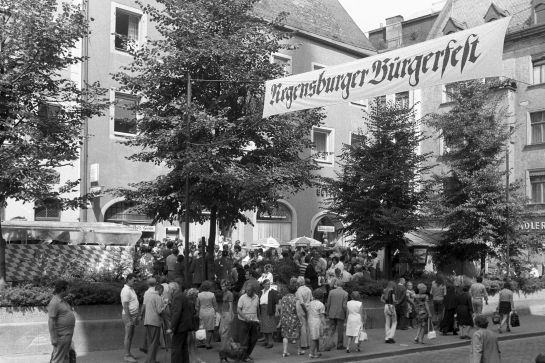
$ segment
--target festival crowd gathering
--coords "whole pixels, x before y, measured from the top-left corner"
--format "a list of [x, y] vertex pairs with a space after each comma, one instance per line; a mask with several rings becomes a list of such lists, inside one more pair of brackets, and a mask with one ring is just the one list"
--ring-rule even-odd
[[[221, 362], [234, 361], [251, 362], [255, 345], [259, 342], [268, 350], [277, 342], [282, 344], [282, 357], [308, 354], [309, 358], [319, 358], [323, 351], [335, 349], [349, 352], [364, 351], [368, 338], [365, 293], [347, 287], [352, 281], [359, 281], [360, 286], [379, 278], [381, 270], [374, 266], [375, 257], [352, 248], [312, 248], [308, 247], [258, 248], [246, 251], [239, 242], [215, 245], [213, 275], [205, 279], [204, 246], [191, 245], [189, 257], [185, 258], [174, 240], [157, 244], [153, 242], [141, 247], [138, 274], [129, 273], [121, 293], [122, 319], [124, 326], [124, 361], [137, 362], [131, 351], [135, 329], [145, 328], [145, 341], [139, 349], [146, 354], [146, 362], [155, 363], [159, 348], [169, 349], [172, 363], [204, 362], [199, 356], [199, 349], [218, 349]], [[497, 338], [487, 330], [488, 318], [481, 314], [489, 296], [480, 276], [470, 284], [464, 281], [436, 279], [429, 286], [398, 277], [384, 288], [380, 300], [384, 305], [384, 344], [395, 344], [396, 330], [414, 330], [414, 344], [424, 344], [438, 333], [457, 336], [461, 339], [472, 339], [472, 354], [478, 363], [486, 355], [489, 362], [500, 362]], [[52, 362], [62, 362], [69, 352], [75, 321], [62, 299], [67, 289], [66, 281], [59, 281], [55, 289], [55, 294], [48, 308], [53, 348]], [[518, 325], [511, 286], [507, 281], [499, 293], [499, 306], [492, 318], [500, 334]], [[134, 287], [138, 280], [145, 280], [146, 289], [140, 302]], [[471, 335], [473, 326], [478, 329]]]

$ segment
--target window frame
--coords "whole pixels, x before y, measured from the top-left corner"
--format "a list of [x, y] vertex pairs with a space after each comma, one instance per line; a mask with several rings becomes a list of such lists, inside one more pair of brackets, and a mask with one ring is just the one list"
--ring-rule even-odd
[[[62, 208], [52, 208], [45, 206], [37, 207], [35, 204], [34, 209], [34, 221], [60, 221], [61, 219], [62, 212]], [[37, 214], [39, 210], [45, 210], [46, 216], [44, 217], [38, 217]], [[57, 212], [57, 216], [53, 217], [51, 217], [47, 216], [49, 210]]]
[[275, 64], [274, 60], [277, 58], [283, 59], [289, 61], [289, 66], [290, 72], [284, 74], [283, 77], [286, 77], [294, 74], [293, 71], [293, 60], [292, 56], [281, 53], [275, 52], [270, 55], [270, 63]]
[[[528, 138], [527, 143], [529, 145], [541, 145], [545, 144], [545, 110], [536, 110], [532, 111], [527, 112], [527, 126], [528, 130], [527, 135]], [[542, 115], [541, 121], [537, 122], [537, 124], [539, 124], [541, 128], [541, 142], [534, 142], [533, 139], [534, 136], [532, 119], [532, 114], [536, 114], [537, 113], [541, 113]]]
[[447, 104], [455, 102], [454, 100], [450, 98], [450, 97], [447, 93], [447, 88], [450, 86], [454, 84], [455, 83], [447, 83], [441, 85], [442, 89], [441, 98], [441, 103], [443, 104]]
[[[545, 24], [545, 4], [543, 3], [538, 3], [533, 7], [534, 23], [536, 25], [541, 24]], [[543, 21], [541, 22], [538, 21], [538, 13], [542, 13]], [[539, 12], [538, 9], [538, 8], [540, 8]]]
[[118, 49], [115, 45], [116, 33], [116, 16], [118, 10], [125, 13], [129, 13], [129, 15], [134, 15], [139, 17], [138, 28], [138, 34], [137, 41], [138, 47], [145, 43], [146, 38], [147, 34], [147, 15], [140, 9], [115, 2], [111, 2], [110, 29], [110, 49], [111, 53], [133, 57], [128, 51]]
[[353, 131], [349, 131], [349, 144], [354, 147], [352, 138], [355, 134], [356, 135], [360, 136], [365, 137], [365, 133], [363, 132]]
[[409, 91], [405, 91], [403, 92], [398, 92], [394, 94], [394, 101], [396, 105], [400, 102], [398, 99], [398, 95], [404, 94], [402, 95], [405, 95], [406, 93], [407, 97], [402, 99], [406, 99], [406, 103], [407, 103], [406, 107], [409, 108], [411, 107], [411, 96]]
[[315, 132], [322, 133], [326, 133], [326, 149], [325, 153], [327, 153], [327, 158], [321, 159], [315, 156], [317, 152], [314, 146], [312, 150], [313, 158], [316, 162], [321, 164], [332, 165], [334, 164], [335, 149], [334, 140], [334, 129], [326, 127], [313, 127], [311, 133], [311, 139], [314, 144], [315, 140]]
[[[545, 83], [545, 57], [539, 57], [541, 58], [532, 59], [531, 62], [531, 75], [532, 85], [536, 85], [543, 84]], [[540, 77], [539, 82], [536, 82], [535, 75], [535, 71], [536, 67], [540, 67]]]
[[[115, 131], [115, 110], [116, 106], [115, 102], [117, 99], [116, 95], [118, 94], [122, 95], [126, 97], [130, 97], [134, 98], [136, 103], [139, 103], [139, 98], [136, 96], [128, 94], [123, 92], [119, 92], [119, 90], [115, 89], [110, 89], [110, 121], [109, 134], [111, 138], [118, 139], [124, 139], [137, 136], [137, 132], [133, 134], [131, 133], [127, 133]], [[142, 115], [136, 112], [136, 116], [135, 120], [137, 121], [142, 118]]]
[[[545, 204], [545, 170], [528, 170], [529, 192], [529, 204], [538, 205]], [[534, 201], [534, 184], [539, 185], [541, 199], [538, 201]], [[536, 182], [532, 183], [532, 179], [538, 179], [536, 178], [543, 179]]]

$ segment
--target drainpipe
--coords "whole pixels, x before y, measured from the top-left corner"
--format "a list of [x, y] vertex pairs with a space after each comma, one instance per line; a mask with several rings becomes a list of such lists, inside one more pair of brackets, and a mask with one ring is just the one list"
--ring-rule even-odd
[[[89, 189], [88, 184], [88, 119], [84, 118], [82, 126], [82, 143], [80, 159], [80, 173], [81, 179], [80, 192], [80, 196], [83, 196], [87, 194]], [[87, 28], [87, 32], [82, 40], [82, 54], [83, 58], [82, 69], [82, 89], [88, 90], [88, 60], [87, 58], [89, 54], [89, 28]], [[87, 24], [89, 24], [90, 18], [89, 0], [83, 0], [83, 12], [84, 10]], [[82, 208], [80, 211], [80, 222], [88, 222], [88, 210]], [[86, 91], [83, 97], [85, 103], [88, 100]]]

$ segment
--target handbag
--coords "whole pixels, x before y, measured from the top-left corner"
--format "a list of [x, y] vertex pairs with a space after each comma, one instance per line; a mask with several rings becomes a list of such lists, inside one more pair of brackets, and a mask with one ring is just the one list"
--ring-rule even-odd
[[511, 327], [519, 327], [520, 325], [520, 320], [517, 312], [512, 310], [510, 318]]
[[500, 314], [496, 311], [496, 313], [495, 311], [492, 317], [492, 323], [498, 325], [496, 324], [500, 324], [501, 320]]
[[362, 342], [367, 341], [368, 341], [368, 336], [365, 330], [366, 329], [362, 329], [364, 328], [360, 329], [358, 337], [358, 341]]
[[433, 328], [433, 327], [430, 320], [428, 320], [428, 331], [427, 338], [430, 340], [436, 339], [437, 337], [437, 335]]
[[207, 339], [206, 338], [206, 330], [204, 329], [198, 329], [195, 334], [195, 339], [198, 341]]

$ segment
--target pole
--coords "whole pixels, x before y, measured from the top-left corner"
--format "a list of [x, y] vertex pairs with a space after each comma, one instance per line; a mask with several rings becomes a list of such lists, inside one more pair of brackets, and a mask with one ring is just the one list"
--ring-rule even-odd
[[510, 192], [509, 188], [510, 184], [510, 178], [509, 153], [510, 137], [507, 142], [506, 151], [506, 228], [505, 232], [506, 246], [507, 268], [506, 266], [507, 274], [507, 278], [511, 277], [510, 276], [510, 250], [509, 227], [509, 208]]
[[[189, 275], [189, 225], [190, 221], [189, 210], [190, 206], [189, 193], [189, 172], [186, 173], [185, 188], [185, 251], [184, 253], [186, 262], [185, 265], [185, 271], [186, 285], [191, 279]], [[189, 71], [187, 73], [187, 93], [186, 116], [186, 153], [189, 149], [190, 145], [190, 117], [191, 95], [191, 77]]]

